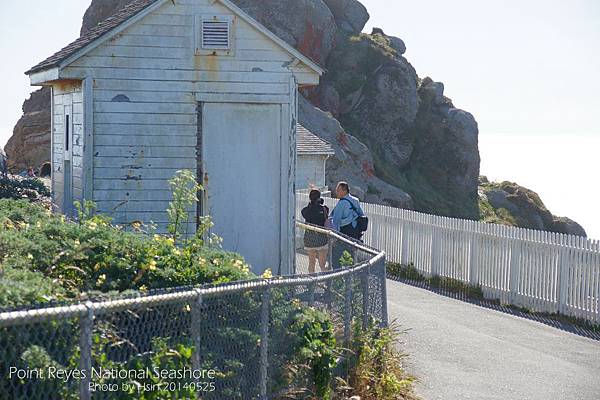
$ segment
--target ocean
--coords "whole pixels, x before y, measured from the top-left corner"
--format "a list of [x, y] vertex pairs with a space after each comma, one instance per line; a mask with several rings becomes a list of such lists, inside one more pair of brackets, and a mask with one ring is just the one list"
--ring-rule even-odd
[[600, 190], [598, 186], [600, 178], [600, 135], [584, 134], [543, 135], [535, 134], [482, 134], [480, 136], [481, 174], [495, 181], [511, 181], [537, 192], [548, 209], [555, 215], [568, 217], [580, 223], [592, 239], [600, 239]]

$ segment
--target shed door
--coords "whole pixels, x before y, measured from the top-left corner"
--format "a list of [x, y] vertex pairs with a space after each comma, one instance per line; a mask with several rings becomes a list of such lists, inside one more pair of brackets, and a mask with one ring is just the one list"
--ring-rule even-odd
[[202, 129], [204, 184], [206, 189], [204, 211], [211, 216], [215, 225], [212, 231], [223, 238], [223, 247], [227, 250], [241, 253], [252, 266], [254, 272], [261, 273], [266, 268], [278, 269], [280, 261], [281, 199], [281, 156], [280, 152], [281, 110], [280, 105], [274, 105], [227, 103], [205, 103], [202, 112], [203, 125]]

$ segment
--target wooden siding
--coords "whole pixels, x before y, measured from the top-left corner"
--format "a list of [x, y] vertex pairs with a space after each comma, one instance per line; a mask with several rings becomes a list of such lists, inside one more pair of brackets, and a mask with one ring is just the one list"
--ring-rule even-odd
[[84, 143], [83, 130], [83, 104], [82, 87], [79, 83], [69, 82], [71, 83], [57, 85], [53, 86], [52, 123], [52, 160], [53, 172], [52, 176], [53, 186], [53, 202], [58, 209], [63, 211], [65, 181], [64, 168], [65, 123], [64, 106], [72, 106], [72, 142], [71, 146], [72, 152], [72, 157], [71, 161], [72, 169], [72, 192], [74, 201], [82, 200], [83, 196], [83, 147]]
[[326, 157], [319, 155], [299, 155], [298, 157], [296, 177], [296, 189], [307, 189], [313, 186], [319, 188], [326, 187], [325, 178], [325, 169]]

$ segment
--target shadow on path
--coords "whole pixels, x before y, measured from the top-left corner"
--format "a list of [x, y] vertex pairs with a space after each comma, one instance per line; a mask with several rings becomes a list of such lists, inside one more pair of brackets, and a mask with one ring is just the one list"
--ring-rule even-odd
[[462, 301], [485, 308], [491, 309], [499, 312], [545, 324], [554, 328], [594, 340], [600, 341], [600, 332], [591, 329], [581, 325], [577, 325], [567, 321], [563, 320], [558, 317], [524, 311], [517, 308], [500, 304], [496, 301], [483, 299], [474, 298], [462, 292], [453, 291], [443, 288], [431, 286], [428, 282], [403, 279], [393, 276], [388, 275], [388, 279], [401, 283], [427, 290], [436, 294]]

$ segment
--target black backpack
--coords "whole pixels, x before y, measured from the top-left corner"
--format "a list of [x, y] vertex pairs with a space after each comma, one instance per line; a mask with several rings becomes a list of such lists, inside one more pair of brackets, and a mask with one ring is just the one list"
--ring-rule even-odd
[[357, 222], [356, 231], [360, 232], [361, 233], [366, 232], [368, 228], [369, 220], [367, 216], [363, 214], [360, 214], [354, 205], [353, 202], [346, 198], [344, 198], [340, 200], [345, 200], [349, 202], [352, 210], [358, 215]]

